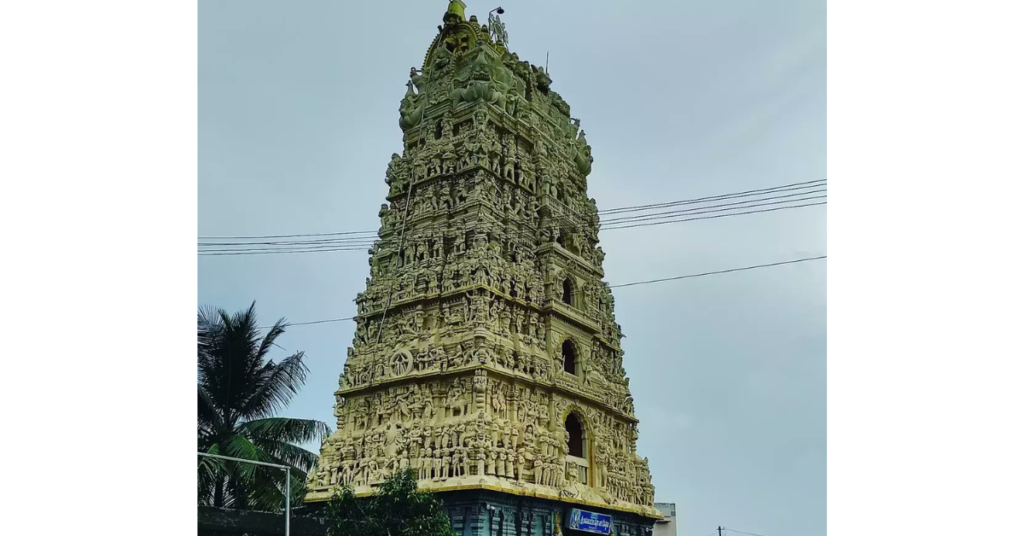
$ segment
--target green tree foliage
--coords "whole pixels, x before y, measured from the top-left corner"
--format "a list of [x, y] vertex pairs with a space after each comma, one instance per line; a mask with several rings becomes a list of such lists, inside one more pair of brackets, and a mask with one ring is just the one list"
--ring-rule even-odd
[[[231, 315], [222, 310], [200, 309], [198, 317], [198, 451], [207, 453], [290, 466], [289, 473], [293, 504], [300, 502], [305, 492], [305, 475], [316, 463], [317, 455], [296, 445], [311, 441], [321, 441], [331, 433], [327, 424], [314, 420], [275, 417], [276, 413], [285, 407], [305, 381], [308, 370], [303, 363], [304, 352], [297, 352], [276, 363], [267, 357], [287, 325], [281, 318], [261, 336], [254, 303], [247, 309]], [[275, 510], [284, 506], [285, 470], [198, 456], [198, 504], [244, 509]]]
[[362, 498], [356, 498], [350, 485], [340, 488], [331, 499], [326, 510], [330, 536], [455, 536], [448, 517], [443, 510], [441, 500], [433, 493], [417, 491], [416, 477], [412, 469], [391, 474], [373, 496]]

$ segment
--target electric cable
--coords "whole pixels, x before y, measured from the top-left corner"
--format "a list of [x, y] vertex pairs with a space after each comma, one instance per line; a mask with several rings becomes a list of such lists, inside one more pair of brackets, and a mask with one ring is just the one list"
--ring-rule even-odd
[[[691, 204], [754, 196], [771, 193], [821, 187], [825, 185], [828, 179], [800, 182], [759, 189], [688, 199], [659, 203], [611, 208], [597, 211], [597, 215], [626, 213]], [[328, 240], [349, 241], [356, 241], [362, 239], [373, 239], [379, 231], [366, 230], [358, 231], [277, 235], [221, 236], [199, 236], [198, 240], [254, 240], [288, 238], [319, 237], [331, 237], [344, 236], [349, 238], [336, 238]], [[205, 243], [204, 245], [235, 245], [220, 243]], [[580, 217], [586, 219], [585, 215], [575, 214]], [[562, 204], [568, 210], [573, 210], [566, 205]]]
[[[248, 255], [272, 253], [306, 253], [348, 251], [364, 251], [376, 245], [375, 241], [361, 244], [321, 244], [308, 246], [296, 245], [297, 249], [291, 249], [287, 247], [267, 248], [232, 249], [205, 249], [198, 252], [199, 256], [228, 255]], [[737, 212], [731, 211], [758, 206], [763, 206], [775, 204], [770, 203], [702, 212], [692, 212], [686, 215], [706, 214], [726, 211], [727, 213], [708, 216], [701, 216], [663, 221], [649, 221], [636, 223], [628, 222], [618, 222], [612, 226], [599, 228], [605, 231], [669, 224], [763, 213], [822, 205], [826, 205], [827, 201], [804, 204], [776, 207], [765, 209]], [[520, 237], [531, 235], [525, 230], [513, 232], [512, 236]], [[406, 240], [406, 243], [423, 243], [431, 239], [412, 239]], [[801, 200], [790, 200], [794, 202]]]
[[[609, 288], [621, 288], [659, 283], [663, 282], [717, 275], [751, 270], [785, 265], [826, 259], [828, 255], [820, 255], [822, 256], [809, 257], [778, 262], [708, 272], [635, 282], [613, 285], [609, 285]], [[303, 322], [289, 323], [287, 327], [305, 325], [311, 325], [338, 322], [356, 319], [358, 317], [348, 317], [344, 318], [328, 319]], [[763, 536], [750, 533], [743, 533], [740, 531], [733, 531], [752, 536]], [[725, 529], [723, 526], [723, 530], [733, 530], [731, 529]]]

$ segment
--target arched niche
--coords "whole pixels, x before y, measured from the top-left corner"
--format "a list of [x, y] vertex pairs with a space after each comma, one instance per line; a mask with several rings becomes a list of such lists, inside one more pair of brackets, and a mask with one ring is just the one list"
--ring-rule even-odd
[[562, 286], [562, 294], [561, 299], [563, 303], [570, 306], [574, 305], [575, 291], [571, 278], [568, 276], [563, 279]]
[[570, 374], [577, 375], [578, 356], [578, 349], [571, 339], [567, 338], [562, 343], [561, 351], [563, 360], [563, 370]]
[[568, 438], [568, 455], [584, 459], [588, 459], [588, 451], [586, 437], [586, 430], [583, 422], [576, 412], [570, 412], [566, 419], [564, 424]]
[[580, 411], [573, 409], [566, 414], [563, 424], [566, 436], [567, 444], [566, 467], [567, 475], [571, 474], [573, 480], [587, 486], [591, 486], [590, 437], [588, 423]]

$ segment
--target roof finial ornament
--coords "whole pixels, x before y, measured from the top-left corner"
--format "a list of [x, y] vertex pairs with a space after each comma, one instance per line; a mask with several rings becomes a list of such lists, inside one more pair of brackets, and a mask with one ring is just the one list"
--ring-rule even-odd
[[442, 21], [446, 23], [452, 22], [456, 23], [465, 21], [465, 11], [466, 5], [463, 0], [451, 0]]
[[488, 13], [488, 27], [490, 35], [493, 41], [507, 49], [508, 47], [508, 36], [504, 24], [500, 19], [499, 15], [504, 14], [504, 9], [499, 6]]

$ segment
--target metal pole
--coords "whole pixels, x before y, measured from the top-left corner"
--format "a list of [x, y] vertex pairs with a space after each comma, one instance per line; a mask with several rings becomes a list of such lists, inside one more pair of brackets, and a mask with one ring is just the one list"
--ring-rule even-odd
[[259, 465], [274, 467], [282, 469], [288, 469], [290, 466], [263, 462], [231, 457], [206, 453], [199, 452], [198, 455], [203, 456], [228, 460]]
[[286, 504], [285, 519], [285, 536], [290, 536], [290, 467], [286, 465], [282, 465], [238, 458], [199, 452], [198, 453], [199, 456], [203, 456], [259, 465], [273, 467], [285, 470], [286, 476], [286, 489], [285, 500]]
[[286, 474], [286, 493], [285, 497], [286, 501], [285, 526], [285, 536], [290, 536], [290, 470], [285, 468]]

